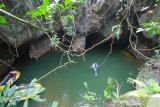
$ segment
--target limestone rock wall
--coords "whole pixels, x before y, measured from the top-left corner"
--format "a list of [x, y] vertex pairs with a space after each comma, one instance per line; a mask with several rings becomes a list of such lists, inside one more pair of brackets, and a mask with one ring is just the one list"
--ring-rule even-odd
[[[13, 19], [6, 17], [7, 21], [8, 24], [4, 25], [0, 25], [0, 38], [6, 42], [7, 42], [14, 47], [18, 47], [22, 45], [28, 41], [32, 40], [33, 38], [37, 38], [41, 36], [42, 34], [42, 32], [31, 28], [28, 26]], [[26, 15], [25, 15], [27, 10], [32, 9], [34, 9], [36, 5], [37, 7], [38, 1], [34, 2], [36, 1], [28, 0], [30, 1], [22, 0], [1, 0], [0, 3], [6, 4], [4, 5], [7, 7], [3, 8], [8, 12], [11, 12], [12, 14], [17, 16], [23, 19], [26, 19]], [[34, 19], [32, 23], [35, 23]]]
[[42, 37], [38, 39], [32, 43], [31, 44], [30, 48], [29, 53], [30, 58], [35, 58], [37, 61], [38, 58], [51, 50], [51, 46], [50, 41], [48, 37], [44, 36], [45, 37]]
[[[129, 7], [125, 7], [127, 12], [128, 11], [132, 13], [134, 10], [135, 12], [140, 10], [146, 3], [146, 1], [142, 0], [141, 1], [137, 0], [88, 0], [83, 3], [83, 4], [78, 6], [81, 8], [80, 14], [79, 12], [75, 17], [75, 22], [76, 32], [78, 32], [79, 36], [85, 37], [94, 33], [98, 33], [103, 36], [108, 37], [113, 34], [112, 30], [112, 26], [122, 23], [122, 19], [117, 17], [117, 15], [122, 9], [123, 5], [125, 5]], [[20, 23], [10, 18], [6, 17], [7, 20], [9, 24], [5, 25], [0, 25], [0, 37], [3, 41], [7, 42], [14, 47], [18, 47], [28, 42], [29, 41], [33, 41], [35, 38], [35, 40], [43, 35], [43, 32], [32, 28], [22, 23]], [[25, 14], [27, 10], [33, 9], [40, 5], [41, 4], [41, 0], [35, 0], [37, 1], [29, 0], [1, 0], [0, 3], [4, 3], [6, 5], [5, 10], [23, 19], [24, 19], [28, 20]], [[41, 26], [37, 21], [36, 19], [30, 23], [34, 23], [40, 26]], [[75, 48], [79, 48], [77, 44], [73, 45], [71, 45]], [[83, 48], [85, 46], [85, 42], [81, 42]], [[62, 25], [58, 25], [60, 29], [62, 29]], [[125, 31], [122, 32], [126, 32], [126, 29], [121, 29]], [[38, 49], [42, 50], [46, 49], [40, 48]], [[120, 36], [124, 36], [126, 35], [122, 35]], [[48, 51], [48, 47], [46, 50]], [[124, 4], [121, 3], [123, 2]], [[132, 7], [135, 6], [134, 8]], [[126, 27], [127, 29], [127, 24]], [[32, 55], [35, 56], [37, 55]]]
[[115, 15], [119, 8], [119, 0], [89, 0], [81, 6], [82, 11], [81, 12], [81, 13], [76, 16], [76, 25], [77, 31], [86, 36], [92, 34], [90, 33], [94, 33], [98, 32], [102, 34], [107, 37], [111, 31], [111, 27], [119, 23], [118, 19], [117, 21]]

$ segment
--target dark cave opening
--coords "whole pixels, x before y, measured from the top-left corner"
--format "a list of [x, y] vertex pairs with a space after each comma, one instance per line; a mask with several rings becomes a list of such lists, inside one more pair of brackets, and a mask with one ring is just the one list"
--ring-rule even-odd
[[[111, 46], [111, 43], [112, 45], [112, 47], [116, 49], [124, 49], [129, 45], [125, 45], [129, 43], [124, 40], [122, 42], [123, 37], [118, 40], [119, 39], [114, 38], [114, 40], [111, 36], [111, 38], [102, 43], [98, 45], [98, 47], [103, 48], [108, 48], [108, 50]], [[87, 36], [86, 37], [86, 42], [85, 49], [91, 48], [92, 47], [96, 44], [97, 44], [106, 38], [106, 37], [99, 33], [94, 33], [92, 34], [91, 34]], [[113, 42], [113, 45], [112, 43]]]

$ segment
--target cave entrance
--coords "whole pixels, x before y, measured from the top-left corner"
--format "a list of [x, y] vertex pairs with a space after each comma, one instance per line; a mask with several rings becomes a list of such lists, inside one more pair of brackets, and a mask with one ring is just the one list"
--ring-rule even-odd
[[[87, 36], [86, 37], [86, 42], [85, 49], [91, 48], [93, 46], [97, 44], [106, 38], [105, 36], [100, 33], [93, 33]], [[110, 46], [110, 44], [112, 40], [110, 40], [110, 39], [100, 44], [99, 46], [102, 47]]]

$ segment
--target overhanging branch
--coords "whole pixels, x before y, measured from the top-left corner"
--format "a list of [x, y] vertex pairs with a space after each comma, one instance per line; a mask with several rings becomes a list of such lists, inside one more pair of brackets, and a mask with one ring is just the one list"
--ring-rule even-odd
[[16, 20], [28, 25], [29, 26], [39, 30], [41, 30], [45, 32], [48, 32], [49, 30], [38, 26], [30, 23], [30, 22], [27, 21], [16, 16], [11, 14], [11, 13], [8, 12], [3, 10], [4, 9], [0, 9], [0, 13], [1, 13]]

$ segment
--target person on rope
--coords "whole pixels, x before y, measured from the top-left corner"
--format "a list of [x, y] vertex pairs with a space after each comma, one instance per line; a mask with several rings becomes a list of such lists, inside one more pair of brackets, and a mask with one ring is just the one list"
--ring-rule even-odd
[[90, 68], [93, 69], [95, 76], [98, 76], [97, 71], [97, 69], [99, 66], [95, 61], [91, 66]]

